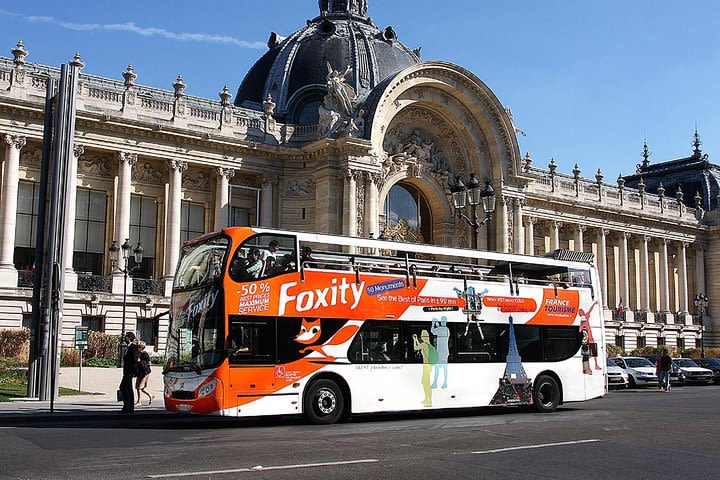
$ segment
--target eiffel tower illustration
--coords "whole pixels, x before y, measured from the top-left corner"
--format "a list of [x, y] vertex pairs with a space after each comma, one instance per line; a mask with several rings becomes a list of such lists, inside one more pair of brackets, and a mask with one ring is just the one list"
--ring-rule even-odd
[[517, 347], [513, 322], [513, 318], [509, 316], [509, 346], [504, 375], [499, 380], [499, 387], [490, 403], [492, 405], [507, 405], [528, 404], [532, 403], [532, 383], [525, 371]]

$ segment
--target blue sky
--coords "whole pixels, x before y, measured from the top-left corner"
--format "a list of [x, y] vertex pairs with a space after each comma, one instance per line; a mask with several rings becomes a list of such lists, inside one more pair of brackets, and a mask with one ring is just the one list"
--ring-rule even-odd
[[[646, 136], [654, 163], [689, 155], [695, 122], [704, 143], [703, 149], [716, 164], [713, 153], [720, 148], [720, 10], [716, 1], [610, 0], [558, 1], [502, 0], [370, 0], [370, 15], [378, 26], [392, 25], [403, 42], [412, 48], [422, 45], [424, 60], [447, 60], [471, 70], [493, 90], [503, 104], [512, 107], [516, 125], [528, 133], [519, 139], [522, 154], [529, 150], [536, 166], [545, 166], [553, 156], [563, 172], [569, 172], [576, 162], [588, 178], [600, 167], [611, 182], [621, 173], [632, 173], [641, 156], [643, 140]], [[316, 0], [278, 0], [105, 2], [78, 0], [72, 2], [40, 1], [12, 2], [0, 1], [0, 45], [6, 57], [20, 36], [31, 53], [27, 60], [55, 66], [71, 58], [75, 51], [80, 51], [88, 73], [120, 79], [128, 62], [133, 62], [139, 83], [169, 89], [178, 73], [182, 73], [190, 94], [215, 99], [226, 82], [234, 93], [248, 70], [265, 50], [264, 44], [271, 30], [287, 35], [318, 14]]]

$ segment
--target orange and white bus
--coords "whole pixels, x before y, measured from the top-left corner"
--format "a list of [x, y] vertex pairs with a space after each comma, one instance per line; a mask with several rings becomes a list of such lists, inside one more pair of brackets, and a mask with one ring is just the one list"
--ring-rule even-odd
[[333, 423], [355, 413], [387, 412], [501, 405], [533, 405], [541, 412], [554, 411], [559, 404], [602, 397], [606, 392], [603, 311], [597, 273], [591, 255], [558, 250], [553, 258], [525, 256], [383, 241], [245, 227], [236, 227], [202, 237], [184, 245], [174, 284], [164, 378], [164, 398], [167, 411], [234, 416], [304, 414], [315, 424]]

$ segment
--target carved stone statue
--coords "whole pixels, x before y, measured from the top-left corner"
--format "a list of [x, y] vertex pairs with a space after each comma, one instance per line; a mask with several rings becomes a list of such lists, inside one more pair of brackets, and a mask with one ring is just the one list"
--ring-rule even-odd
[[321, 136], [328, 137], [336, 134], [354, 137], [362, 137], [364, 133], [364, 110], [357, 111], [357, 96], [355, 91], [345, 80], [351, 70], [349, 66], [342, 71], [334, 70], [328, 63], [328, 71], [326, 84], [328, 92], [323, 103], [319, 108], [319, 132]]
[[520, 133], [523, 137], [527, 136], [525, 132], [519, 128], [514, 124], [514, 116], [509, 106], [506, 106], [504, 109], [510, 120], [513, 129], [515, 134], [516, 134]]
[[328, 92], [341, 114], [346, 115], [351, 118], [356, 104], [356, 94], [353, 88], [346, 83], [346, 78], [352, 68], [349, 66], [342, 72], [333, 69], [328, 65], [329, 74], [326, 76]]

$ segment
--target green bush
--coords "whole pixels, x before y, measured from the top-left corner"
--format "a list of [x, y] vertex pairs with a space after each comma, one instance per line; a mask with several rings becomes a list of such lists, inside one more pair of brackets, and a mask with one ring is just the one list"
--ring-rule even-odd
[[640, 356], [657, 355], [661, 355], [663, 350], [667, 350], [668, 353], [671, 357], [676, 358], [681, 356], [678, 348], [674, 346], [661, 345], [657, 346], [648, 346], [637, 348], [629, 352], [627, 356]]
[[165, 357], [162, 355], [157, 354], [152, 356], [151, 357], [151, 364], [154, 365], [164, 365], [165, 361]]
[[118, 354], [120, 342], [120, 335], [109, 335], [101, 332], [91, 331], [88, 338], [88, 347], [85, 351], [84, 358], [89, 358], [93, 357], [101, 359], [116, 359]]
[[61, 367], [75, 367], [79, 366], [80, 356], [80, 351], [73, 348], [67, 347], [62, 347], [61, 352]]
[[624, 352], [622, 348], [616, 345], [612, 344], [607, 344], [606, 347], [607, 355], [610, 357], [615, 357], [622, 356]]
[[[681, 352], [682, 357], [688, 358], [697, 359], [701, 358], [701, 348], [689, 348], [687, 349], [683, 349]], [[705, 349], [705, 357], [710, 358], [720, 358], [720, 348], [709, 347]]]
[[24, 360], [26, 362], [28, 361], [30, 333], [29, 329], [22, 329], [20, 330], [0, 330], [0, 358], [4, 358]]
[[93, 367], [112, 368], [117, 366], [117, 358], [109, 359], [103, 359], [95, 357], [90, 357], [85, 360], [83, 365], [89, 367]]

